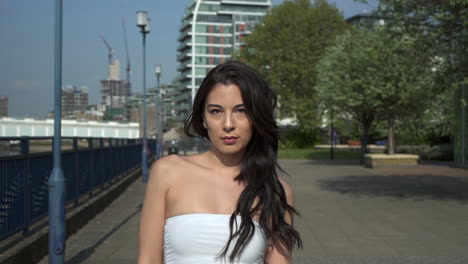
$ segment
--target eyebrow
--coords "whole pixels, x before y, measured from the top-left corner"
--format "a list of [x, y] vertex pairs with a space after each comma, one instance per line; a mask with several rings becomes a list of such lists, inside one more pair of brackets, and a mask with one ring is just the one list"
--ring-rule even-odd
[[[220, 105], [218, 104], [209, 104], [208, 103], [207, 108], [212, 107], [224, 108]], [[235, 105], [234, 108], [244, 107], [244, 104], [237, 104], [239, 105]]]

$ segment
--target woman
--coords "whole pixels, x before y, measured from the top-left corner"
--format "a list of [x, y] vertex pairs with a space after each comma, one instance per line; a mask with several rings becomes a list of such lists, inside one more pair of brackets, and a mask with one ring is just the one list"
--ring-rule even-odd
[[185, 132], [191, 136], [199, 136], [212, 142], [209, 151], [198, 155], [184, 157], [173, 155], [160, 159], [152, 166], [141, 216], [139, 246], [139, 263], [185, 263], [291, 263], [291, 252], [294, 247], [303, 247], [298, 233], [292, 226], [293, 216], [296, 212], [293, 206], [293, 193], [289, 185], [277, 175], [278, 130], [274, 117], [276, 102], [274, 93], [252, 68], [242, 63], [232, 61], [219, 65], [210, 71], [202, 83], [195, 97], [192, 112], [185, 124]]

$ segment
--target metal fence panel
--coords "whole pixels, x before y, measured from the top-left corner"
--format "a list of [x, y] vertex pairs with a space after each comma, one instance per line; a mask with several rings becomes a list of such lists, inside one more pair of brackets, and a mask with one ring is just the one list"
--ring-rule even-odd
[[[36, 140], [48, 140], [52, 138], [0, 138], [0, 141], [10, 144], [21, 142], [21, 153], [16, 152], [11, 155], [0, 155], [0, 240], [20, 231], [25, 230], [34, 222], [46, 216], [48, 212], [48, 179], [53, 167], [53, 157], [52, 152], [30, 154], [29, 147], [30, 142]], [[72, 149], [62, 152], [62, 167], [66, 182], [66, 193], [67, 203], [76, 202], [87, 194], [91, 195], [96, 188], [103, 189], [115, 179], [135, 168], [141, 166], [141, 156], [142, 144], [141, 140], [115, 139], [83, 139], [73, 138]], [[148, 140], [149, 149], [155, 149], [156, 140]], [[87, 142], [88, 146], [79, 147], [79, 140]]]

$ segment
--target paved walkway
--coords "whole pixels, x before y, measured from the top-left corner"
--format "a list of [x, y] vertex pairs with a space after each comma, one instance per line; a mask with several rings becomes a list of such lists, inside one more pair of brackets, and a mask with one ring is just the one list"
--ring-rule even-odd
[[[468, 263], [468, 171], [436, 165], [421, 165], [415, 168], [397, 169], [366, 169], [352, 162], [334, 161], [281, 160], [281, 164], [292, 177], [285, 177], [292, 185], [295, 191], [296, 206], [303, 215], [295, 222], [304, 240], [304, 249], [295, 252], [294, 263], [325, 263], [329, 264], [354, 263], [422, 263], [426, 264], [437, 263], [449, 264]], [[138, 224], [144, 191], [144, 185], [138, 180], [130, 186], [127, 191], [86, 226], [67, 241], [67, 264], [84, 263], [88, 264], [107, 263], [136, 263]], [[40, 262], [45, 264], [49, 261], [45, 259]]]

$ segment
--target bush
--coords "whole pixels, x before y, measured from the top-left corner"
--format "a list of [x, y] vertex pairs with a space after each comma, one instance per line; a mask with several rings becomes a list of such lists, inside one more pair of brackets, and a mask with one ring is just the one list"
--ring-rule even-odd
[[454, 157], [454, 153], [453, 144], [442, 144], [434, 146], [433, 146], [431, 150], [427, 155], [427, 159], [430, 160], [453, 161]]
[[284, 128], [280, 130], [280, 140], [279, 145], [281, 149], [294, 149], [292, 148], [302, 149], [312, 147], [318, 142], [318, 133], [316, 130], [312, 131], [304, 131], [299, 128]]
[[419, 155], [420, 159], [425, 160], [430, 160], [449, 161], [453, 160], [454, 156], [453, 155], [453, 144], [441, 144], [430, 147], [432, 146], [426, 145], [402, 145], [396, 147], [396, 153], [409, 154], [415, 154]]

